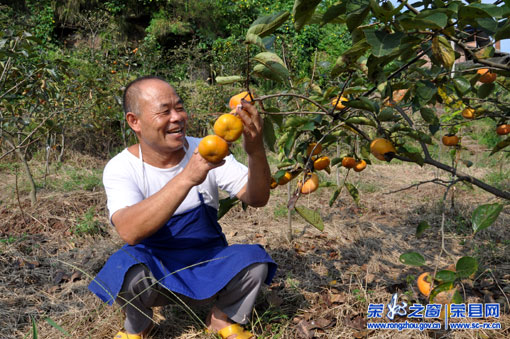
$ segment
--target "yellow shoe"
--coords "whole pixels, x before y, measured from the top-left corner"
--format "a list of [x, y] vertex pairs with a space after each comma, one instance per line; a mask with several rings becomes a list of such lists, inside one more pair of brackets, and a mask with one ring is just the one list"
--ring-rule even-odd
[[223, 339], [227, 338], [232, 335], [237, 335], [236, 339], [249, 339], [254, 337], [254, 334], [244, 329], [244, 328], [237, 324], [232, 324], [222, 329], [217, 332]]
[[133, 334], [128, 334], [128, 333], [123, 331], [119, 331], [114, 337], [114, 339], [142, 339], [142, 337], [141, 335]]

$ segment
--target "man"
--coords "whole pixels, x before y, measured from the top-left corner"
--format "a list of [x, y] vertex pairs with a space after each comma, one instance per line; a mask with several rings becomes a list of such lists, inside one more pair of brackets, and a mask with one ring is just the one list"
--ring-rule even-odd
[[120, 331], [114, 338], [143, 338], [150, 329], [152, 321], [152, 307], [168, 304], [173, 296], [185, 302], [213, 300], [214, 304], [206, 320], [208, 330], [219, 333], [223, 338], [251, 338], [252, 334], [235, 323], [247, 323], [262, 282], [270, 283], [277, 266], [260, 245], [228, 245], [216, 218], [218, 203], [218, 187], [254, 207], [264, 206], [269, 198], [270, 174], [262, 139], [262, 120], [255, 107], [244, 100], [236, 110], [244, 125], [243, 146], [248, 156], [248, 167], [238, 163], [230, 154], [219, 165], [210, 163], [200, 156], [196, 150], [200, 139], [186, 136], [187, 114], [175, 89], [161, 78], [149, 76], [136, 79], [127, 86], [124, 93], [124, 107], [126, 120], [137, 136], [139, 143], [129, 147], [110, 160], [104, 169], [103, 180], [107, 196], [110, 220], [120, 236], [127, 244], [111, 256], [88, 288], [111, 306], [114, 300], [122, 306], [126, 316], [124, 331]]

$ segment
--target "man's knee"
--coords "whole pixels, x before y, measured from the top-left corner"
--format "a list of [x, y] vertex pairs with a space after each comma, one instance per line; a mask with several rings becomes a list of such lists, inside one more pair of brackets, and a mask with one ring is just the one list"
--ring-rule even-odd
[[261, 284], [266, 280], [268, 272], [268, 264], [266, 263], [257, 263], [250, 265], [247, 269], [246, 277], [248, 281], [249, 281], [256, 284]]

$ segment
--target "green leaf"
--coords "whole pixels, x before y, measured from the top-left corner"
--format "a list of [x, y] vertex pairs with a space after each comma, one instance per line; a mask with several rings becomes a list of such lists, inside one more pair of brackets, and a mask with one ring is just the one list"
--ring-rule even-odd
[[510, 38], [510, 20], [508, 19], [506, 19], [505, 23], [497, 30], [494, 36], [494, 39], [497, 41]]
[[[289, 77], [289, 72], [286, 67], [283, 61], [279, 56], [274, 53], [270, 52], [263, 52], [258, 54], [253, 58], [255, 61], [259, 62], [269, 70], [273, 75], [273, 77], [279, 78], [286, 81]], [[254, 72], [263, 74], [268, 76], [267, 71], [262, 68], [257, 64], [254, 68]]]
[[[346, 19], [346, 23], [350, 33], [352, 34], [354, 30], [358, 28], [363, 22], [367, 16], [370, 11], [370, 7], [368, 6], [368, 2], [365, 4], [360, 5], [360, 4], [353, 2], [352, 3], [348, 2], [347, 13], [349, 13]], [[356, 7], [359, 9], [352, 11], [349, 7]]]
[[442, 283], [434, 287], [434, 288], [431, 292], [429, 297], [429, 301], [430, 303], [434, 303], [435, 302], [434, 300], [439, 293], [452, 290], [454, 287], [454, 286], [453, 282], [444, 282], [446, 283]]
[[378, 110], [378, 105], [372, 100], [365, 97], [360, 97], [357, 99], [348, 101], [343, 104], [348, 107], [366, 110], [373, 112], [377, 112]]
[[257, 36], [263, 37], [267, 36], [271, 34], [287, 20], [290, 15], [290, 13], [286, 11], [282, 11], [269, 15], [263, 16], [254, 21], [248, 30], [247, 35], [250, 34], [259, 35]]
[[439, 281], [443, 283], [444, 282], [454, 282], [457, 277], [456, 273], [452, 271], [448, 270], [442, 270], [437, 273], [435, 278]]
[[347, 182], [344, 182], [344, 185], [347, 189], [349, 193], [353, 199], [357, 206], [358, 204], [359, 206], [359, 200], [360, 200], [359, 196], [359, 192], [357, 188], [352, 184]]
[[426, 229], [430, 228], [430, 226], [427, 221], [421, 221], [418, 226], [416, 230], [416, 237], [419, 237], [424, 233]]
[[285, 143], [284, 145], [284, 149], [285, 155], [289, 156], [290, 153], [295, 142], [297, 132], [298, 131], [294, 130], [289, 133], [288, 138]]
[[471, 85], [469, 81], [465, 78], [460, 76], [453, 78], [454, 86], [460, 96], [462, 96], [471, 90]]
[[216, 82], [221, 85], [230, 84], [237, 82], [241, 82], [245, 81], [245, 78], [242, 76], [220, 76], [216, 77]]
[[486, 84], [482, 84], [478, 89], [478, 94], [479, 98], [483, 99], [489, 96], [493, 92], [495, 88], [495, 84], [493, 83], [488, 83]]
[[275, 152], [276, 138], [273, 123], [271, 119], [264, 119], [263, 128], [263, 136], [267, 147], [273, 152]]
[[332, 196], [331, 197], [329, 201], [329, 206], [332, 207], [332, 206], [338, 197], [341, 192], [341, 190], [343, 186], [340, 186], [334, 191]]
[[47, 322], [53, 327], [59, 331], [67, 337], [68, 337], [72, 336], [64, 329], [56, 323], [50, 318], [46, 317], [45, 320]]
[[389, 33], [385, 30], [365, 29], [364, 32], [368, 43], [372, 48], [372, 54], [378, 57], [385, 56], [390, 54], [399, 48], [401, 41], [405, 34], [401, 32]]
[[334, 77], [347, 70], [351, 67], [357, 68], [356, 63], [359, 58], [371, 47], [367, 42], [365, 38], [355, 43], [351, 48], [346, 51], [340, 56], [338, 58], [331, 72], [331, 76]]
[[316, 211], [302, 206], [296, 206], [295, 209], [300, 216], [308, 222], [319, 230], [322, 231], [324, 230], [324, 224], [319, 212]]
[[483, 18], [479, 18], [475, 19], [476, 25], [474, 26], [477, 26], [483, 29], [492, 35], [497, 31], [498, 27], [498, 22], [491, 17], [487, 17]]
[[295, 29], [299, 31], [312, 17], [318, 4], [322, 1], [320, 0], [295, 0], [293, 9], [292, 14], [294, 18], [294, 25]]
[[399, 258], [400, 262], [407, 265], [415, 266], [419, 267], [425, 264], [425, 260], [423, 256], [420, 254], [416, 252], [409, 252], [402, 254]]
[[493, 149], [490, 154], [491, 155], [492, 155], [500, 151], [510, 145], [510, 137], [508, 137], [508, 138], [504, 140], [499, 142]]
[[344, 1], [330, 6], [322, 16], [321, 25], [322, 26], [330, 22], [339, 16], [345, 14], [346, 10], [346, 2]]
[[487, 204], [479, 206], [473, 211], [472, 218], [472, 226], [474, 233], [478, 233], [477, 232], [487, 228], [493, 224], [498, 217], [503, 208], [503, 204], [495, 203], [493, 204]]
[[330, 166], [332, 167], [340, 163], [341, 163], [341, 162], [343, 158], [342, 156], [340, 157], [336, 157], [331, 160], [331, 162]]
[[38, 337], [38, 333], [36, 324], [35, 320], [33, 316], [30, 316], [32, 324], [32, 339], [37, 339]]
[[361, 116], [359, 117], [352, 117], [345, 120], [345, 123], [349, 124], [362, 125], [370, 125], [368, 126], [376, 127], [376, 123], [372, 120], [366, 117]]
[[436, 115], [435, 110], [432, 108], [427, 107], [423, 107], [420, 109], [420, 113], [423, 119], [423, 120], [432, 125], [434, 125], [439, 124], [439, 120], [437, 116]]
[[394, 110], [392, 108], [388, 107], [384, 107], [379, 113], [377, 117], [378, 120], [382, 122], [391, 121], [396, 121], [400, 119], [400, 117], [399, 116], [394, 114]]
[[456, 304], [460, 304], [464, 302], [464, 300], [462, 296], [458, 290], [456, 290], [452, 299], [452, 303]]
[[432, 40], [432, 52], [435, 59], [440, 61], [443, 66], [450, 71], [454, 63], [456, 58], [455, 56], [455, 52], [452, 47], [450, 42], [443, 36], [435, 36]]
[[217, 216], [217, 220], [221, 219], [232, 207], [236, 205], [239, 201], [236, 197], [232, 198], [228, 197], [230, 198], [225, 198], [220, 200], [219, 202], [219, 206]]
[[266, 48], [266, 47], [262, 39], [259, 35], [247, 33], [246, 37], [245, 38], [245, 43], [248, 44], [253, 44], [258, 46], [265, 50]]
[[439, 12], [424, 11], [416, 16], [409, 14], [404, 15], [400, 18], [399, 22], [405, 30], [415, 30], [440, 29], [445, 27], [447, 23], [448, 18], [446, 14]]
[[430, 145], [432, 144], [432, 140], [431, 136], [423, 132], [416, 130], [412, 130], [405, 133], [408, 136], [418, 141], [420, 141]]
[[473, 274], [478, 270], [478, 263], [476, 259], [472, 257], [466, 256], [459, 259], [456, 264], [456, 273], [458, 278], [467, 278]]
[[420, 102], [425, 103], [429, 102], [434, 96], [437, 92], [437, 88], [433, 82], [429, 81], [422, 80], [417, 82], [416, 87], [416, 96], [419, 100]]

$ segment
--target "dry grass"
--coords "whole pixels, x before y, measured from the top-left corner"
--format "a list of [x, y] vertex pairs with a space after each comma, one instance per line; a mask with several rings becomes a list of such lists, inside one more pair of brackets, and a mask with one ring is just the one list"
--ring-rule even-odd
[[[444, 189], [432, 184], [392, 194], [386, 192], [435, 177], [437, 171], [410, 165], [373, 165], [363, 172], [349, 177], [361, 190], [361, 206], [356, 206], [344, 191], [332, 208], [327, 205], [332, 189], [323, 189], [299, 200], [298, 204], [319, 209], [327, 227], [322, 234], [297, 216], [293, 216], [294, 241], [286, 241], [287, 219], [276, 210], [286, 202], [286, 188], [280, 187], [273, 191], [270, 203], [265, 208], [243, 210], [237, 206], [220, 221], [231, 243], [262, 243], [280, 267], [272, 285], [261, 293], [252, 326], [260, 338], [299, 338], [307, 328], [315, 338], [510, 338], [510, 319], [508, 305], [500, 319], [503, 329], [499, 331], [446, 332], [440, 331], [366, 331], [366, 312], [369, 303], [388, 303], [393, 292], [399, 293], [401, 301], [425, 303], [418, 294], [413, 282], [420, 272], [450, 265], [454, 260], [444, 256], [439, 259], [440, 241], [441, 200]], [[2, 236], [0, 247], [0, 302], [2, 338], [21, 338], [30, 333], [32, 316], [36, 321], [39, 338], [61, 338], [65, 335], [44, 319], [50, 318], [75, 338], [110, 338], [122, 325], [122, 314], [117, 307], [104, 306], [87, 289], [88, 282], [99, 270], [108, 256], [121, 246], [121, 241], [108, 224], [104, 211], [105, 199], [102, 191], [41, 191], [38, 206], [30, 207], [26, 198], [22, 199], [23, 217], [13, 194], [4, 192], [0, 209]], [[468, 236], [470, 214], [477, 205], [494, 201], [493, 197], [478, 190], [472, 191], [458, 188], [455, 192], [455, 208], [447, 212], [446, 246], [456, 259], [465, 255], [477, 256], [481, 265], [480, 273], [489, 268], [493, 274], [480, 274], [474, 282], [465, 281], [463, 288], [467, 302], [503, 301], [502, 288], [507, 294], [510, 290], [510, 210], [506, 206], [495, 225], [473, 237]], [[185, 313], [181, 307], [174, 305], [156, 309], [155, 320], [158, 324], [152, 338], [213, 338], [203, 333], [200, 323]], [[77, 235], [71, 231], [91, 206], [97, 206], [94, 217], [104, 231], [93, 235]], [[416, 250], [426, 257], [427, 267], [416, 268], [400, 264], [398, 257], [409, 250]], [[420, 240], [415, 237], [416, 227], [421, 220], [427, 220], [432, 227]], [[5, 173], [7, 180], [2, 188], [12, 187], [13, 177]], [[472, 172], [481, 178], [487, 170], [472, 168]], [[50, 177], [59, 181], [66, 173], [53, 172]], [[195, 309], [197, 315], [204, 319], [207, 309]]]

